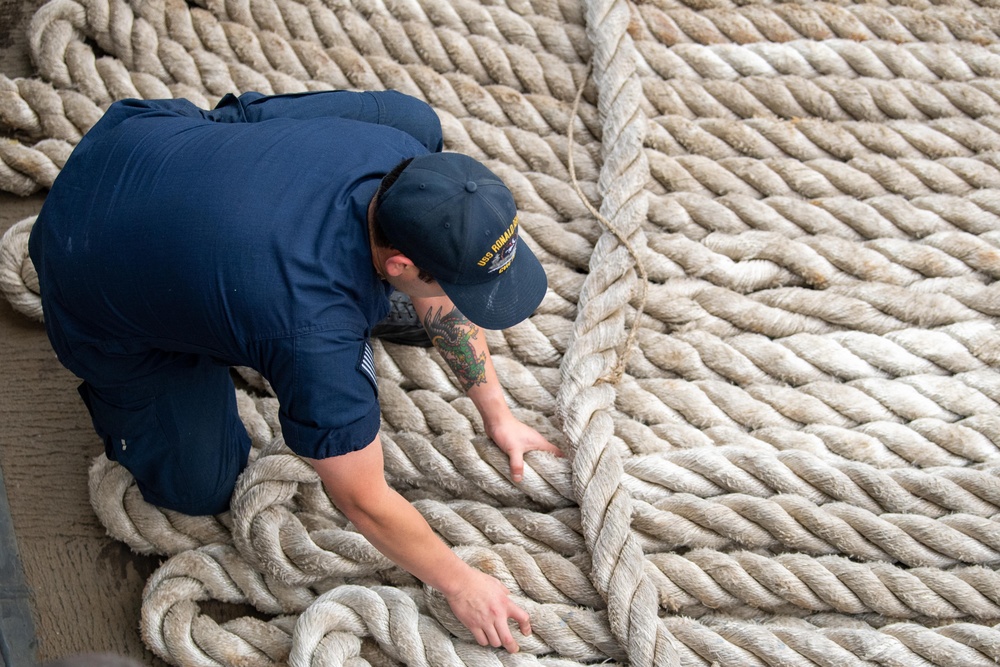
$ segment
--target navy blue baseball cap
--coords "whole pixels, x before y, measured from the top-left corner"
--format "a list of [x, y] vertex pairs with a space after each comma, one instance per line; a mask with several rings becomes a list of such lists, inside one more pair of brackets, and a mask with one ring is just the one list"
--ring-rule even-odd
[[537, 308], [547, 290], [547, 279], [543, 267], [528, 246], [519, 240], [519, 223], [513, 195], [501, 179], [477, 160], [459, 153], [432, 153], [414, 158], [402, 171], [395, 182], [381, 195], [377, 204], [377, 221], [390, 243], [436, 280], [462, 313], [472, 322], [487, 329], [504, 329], [524, 320]]

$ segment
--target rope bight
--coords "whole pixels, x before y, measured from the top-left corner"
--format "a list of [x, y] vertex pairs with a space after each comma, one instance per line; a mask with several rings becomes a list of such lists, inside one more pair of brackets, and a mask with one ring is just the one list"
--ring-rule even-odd
[[[521, 212], [522, 233], [546, 267], [551, 287], [536, 314], [508, 330], [486, 332], [505, 394], [515, 413], [564, 448], [567, 458], [529, 453], [523, 483], [513, 485], [503, 456], [486, 438], [479, 416], [435, 351], [376, 342], [387, 477], [463, 559], [497, 576], [531, 615], [534, 632], [517, 655], [477, 646], [441, 599], [372, 548], [331, 504], [313, 470], [284, 446], [269, 384], [246, 368], [238, 406], [255, 447], [226, 514], [193, 518], [147, 505], [127, 472], [101, 455], [90, 468], [91, 504], [110, 535], [138, 552], [170, 556], [147, 582], [141, 612], [141, 634], [149, 649], [172, 665], [324, 665], [736, 667], [990, 665], [1000, 660], [1000, 332], [1000, 12], [984, 0], [776, 3], [761, 0], [191, 0], [50, 0], [32, 17], [28, 40], [36, 77], [0, 80], [0, 188], [27, 195], [50, 186], [73, 148], [111, 102], [124, 98], [186, 97], [207, 108], [226, 93], [393, 88], [428, 101], [441, 118], [447, 148], [480, 158], [510, 185]], [[11, 227], [0, 246], [0, 288], [15, 310], [42, 319], [36, 276], [26, 253], [31, 218]], [[259, 614], [219, 623], [200, 611], [204, 600], [253, 605]]]

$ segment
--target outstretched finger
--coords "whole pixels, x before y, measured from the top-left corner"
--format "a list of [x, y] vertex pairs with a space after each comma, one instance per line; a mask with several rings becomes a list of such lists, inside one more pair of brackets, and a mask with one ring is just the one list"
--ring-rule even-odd
[[515, 653], [519, 652], [519, 647], [505, 621], [502, 625], [497, 625], [498, 636], [502, 646], [510, 653]]
[[485, 633], [481, 629], [475, 628], [477, 629], [470, 629], [476, 642], [481, 646], [486, 646], [490, 644], [490, 643]]
[[542, 444], [538, 444], [532, 448], [538, 451], [542, 451], [551, 453], [559, 457], [565, 456], [563, 452], [560, 448], [545, 439]]
[[518, 624], [521, 634], [526, 637], [531, 635], [532, 632], [529, 613], [515, 604], [512, 604], [512, 607], [509, 613], [509, 618], [514, 619]]
[[511, 476], [514, 482], [517, 483], [521, 482], [523, 478], [523, 470], [524, 468], [523, 453], [519, 448], [514, 448], [509, 454]]
[[[491, 626], [487, 626], [484, 628], [486, 641], [491, 646], [497, 648], [501, 646], [506, 646], [507, 644], [502, 634], [498, 632], [496, 627]], [[510, 635], [508, 628], [507, 635]]]

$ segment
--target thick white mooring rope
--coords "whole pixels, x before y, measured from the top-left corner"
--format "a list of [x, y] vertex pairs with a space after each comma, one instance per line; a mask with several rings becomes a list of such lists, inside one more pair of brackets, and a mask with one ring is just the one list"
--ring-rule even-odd
[[[238, 391], [240, 413], [255, 446], [228, 513], [192, 518], [147, 505], [126, 470], [100, 456], [90, 469], [91, 503], [110, 535], [142, 553], [170, 556], [147, 584], [141, 611], [143, 640], [155, 654], [177, 665], [423, 665], [848, 666], [991, 665], [1000, 658], [1000, 374], [1000, 12], [985, 1], [772, 4], [762, 1], [486, 0], [52, 0], [34, 15], [28, 37], [37, 77], [0, 80], [0, 188], [25, 195], [50, 186], [78, 140], [114, 99], [184, 96], [207, 108], [227, 92], [394, 88], [428, 101], [441, 117], [447, 149], [475, 155], [505, 179], [517, 197], [524, 235], [546, 266], [551, 289], [531, 319], [487, 337], [512, 410], [566, 450], [566, 459], [530, 454], [522, 484], [512, 485], [504, 457], [485, 437], [480, 418], [435, 351], [376, 343], [387, 476], [464, 560], [497, 576], [531, 614], [534, 633], [517, 656], [477, 646], [437, 594], [387, 561], [333, 508], [314, 472], [284, 446], [269, 385], [251, 370], [238, 369], [251, 389]], [[0, 291], [26, 317], [42, 319], [36, 277], [26, 252], [30, 218], [14, 226], [0, 242]], [[207, 599], [254, 606], [260, 615], [216, 623], [198, 607]]]

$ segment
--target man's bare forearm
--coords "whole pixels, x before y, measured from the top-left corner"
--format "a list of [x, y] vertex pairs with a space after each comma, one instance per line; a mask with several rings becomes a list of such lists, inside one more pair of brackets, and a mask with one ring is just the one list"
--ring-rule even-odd
[[507, 589], [497, 580], [465, 563], [434, 533], [424, 517], [407, 501], [386, 483], [383, 471], [384, 461], [381, 439], [377, 436], [368, 446], [350, 453], [323, 459], [307, 459], [319, 475], [330, 498], [372, 545], [392, 561], [430, 586], [442, 592], [459, 620], [471, 631], [474, 638], [482, 645], [504, 646], [514, 653], [518, 647], [507, 626], [508, 618], [516, 619], [525, 635], [531, 632], [528, 614], [510, 600]]
[[483, 418], [488, 436], [501, 423], [512, 416], [501, 389], [492, 361], [485, 335], [479, 327], [470, 321], [445, 297], [427, 299], [413, 298], [414, 305], [432, 340], [454, 373], [461, 387], [473, 401]]
[[443, 306], [428, 312], [424, 321], [424, 325], [432, 341], [455, 374], [464, 391], [485, 383], [487, 379], [487, 355], [485, 349], [485, 340], [480, 339], [480, 329], [466, 318], [458, 309], [453, 307], [448, 313]]
[[375, 548], [399, 566], [424, 582], [448, 595], [454, 595], [462, 591], [460, 582], [471, 576], [470, 569], [433, 531], [422, 515], [406, 500], [386, 483], [383, 472], [384, 460], [381, 440], [378, 436], [367, 447], [344, 455], [321, 459], [306, 459], [318, 473], [329, 496], [335, 504]]

